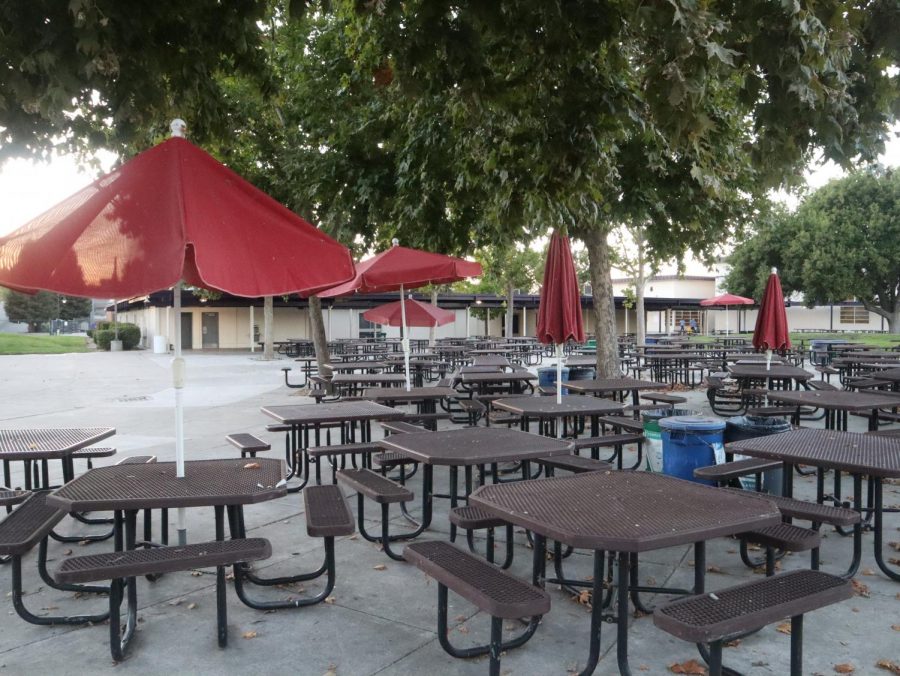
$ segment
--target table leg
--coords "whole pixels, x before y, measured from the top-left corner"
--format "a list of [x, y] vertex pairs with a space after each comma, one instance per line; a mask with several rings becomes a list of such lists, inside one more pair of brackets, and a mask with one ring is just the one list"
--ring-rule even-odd
[[628, 601], [629, 591], [628, 587], [630, 563], [630, 554], [626, 552], [619, 552], [618, 557], [617, 586], [617, 615], [616, 619], [617, 629], [617, 660], [620, 676], [629, 676], [631, 672], [628, 662], [628, 631], [629, 609]]
[[891, 569], [884, 560], [882, 551], [883, 541], [883, 483], [881, 477], [873, 477], [874, 485], [874, 550], [876, 562], [881, 570], [890, 578], [896, 581], [900, 581], [900, 572]]

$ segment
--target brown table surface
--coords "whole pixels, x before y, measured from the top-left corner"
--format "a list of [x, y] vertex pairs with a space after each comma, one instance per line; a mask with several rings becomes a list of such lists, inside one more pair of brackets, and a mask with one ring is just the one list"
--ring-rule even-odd
[[368, 420], [395, 420], [404, 417], [404, 413], [395, 409], [369, 401], [351, 401], [330, 403], [299, 405], [278, 405], [262, 407], [261, 412], [283, 423], [296, 425], [332, 422]]
[[493, 407], [532, 418], [551, 418], [575, 415], [604, 415], [622, 411], [624, 404], [594, 397], [572, 396], [562, 396], [562, 402], [558, 404], [554, 396], [542, 396], [540, 397], [526, 397], [499, 399], [493, 402]]
[[15, 505], [22, 502], [32, 495], [32, 491], [28, 490], [12, 489], [4, 487], [0, 487], [0, 507], [5, 507]]
[[333, 372], [351, 372], [355, 370], [371, 370], [384, 369], [388, 367], [388, 364], [382, 361], [356, 361], [336, 362], [329, 364]]
[[369, 383], [396, 383], [405, 382], [405, 375], [400, 373], [379, 373], [373, 374], [367, 373], [363, 374], [349, 373], [338, 373], [332, 377], [331, 384], [338, 385], [363, 385]]
[[[70, 512], [127, 510], [253, 504], [269, 500], [286, 495], [283, 461], [269, 458], [229, 459], [189, 461], [185, 463], [185, 477], [176, 478], [176, 465], [172, 462], [110, 466], [92, 469], [47, 496], [47, 503]], [[246, 466], [259, 464], [256, 468]]]
[[459, 375], [463, 383], [471, 384], [506, 382], [520, 382], [538, 380], [537, 376], [527, 371], [516, 371], [512, 372], [463, 372]]
[[811, 391], [794, 390], [790, 391], [769, 391], [768, 400], [778, 401], [797, 406], [812, 406], [820, 408], [847, 411], [862, 411], [895, 406], [900, 406], [900, 394], [850, 391]]
[[5, 460], [51, 459], [67, 457], [74, 451], [91, 445], [114, 435], [116, 430], [110, 427], [93, 427], [91, 428], [50, 428], [18, 429], [0, 429], [0, 459]]
[[733, 442], [727, 445], [728, 451], [756, 457], [780, 460], [792, 464], [803, 464], [855, 473], [884, 477], [900, 477], [900, 438], [877, 434], [866, 434], [819, 429], [804, 428], [789, 432]]
[[873, 378], [882, 380], [886, 380], [892, 382], [900, 382], [900, 368], [893, 368], [886, 370], [871, 374]]
[[583, 367], [596, 367], [596, 356], [570, 356], [564, 360], [564, 366], [580, 368]]
[[368, 400], [375, 401], [416, 401], [432, 399], [437, 399], [458, 396], [458, 392], [452, 388], [448, 387], [414, 387], [407, 391], [403, 388], [368, 388], [364, 390], [363, 397]]
[[794, 366], [774, 363], [767, 369], [763, 359], [763, 363], [757, 364], [736, 364], [728, 367], [728, 371], [736, 378], [761, 378], [790, 379], [801, 381], [812, 379], [813, 375], [801, 368]]
[[386, 437], [383, 444], [413, 459], [427, 464], [457, 466], [519, 461], [572, 453], [573, 447], [571, 442], [504, 428], [473, 427], [419, 434], [397, 434]]
[[510, 366], [510, 362], [505, 356], [499, 355], [478, 355], [473, 358], [473, 363], [472, 365], [477, 367], [482, 366], [507, 367]]
[[503, 484], [482, 486], [471, 494], [469, 502], [516, 525], [577, 548], [623, 552], [642, 552], [717, 538], [780, 523], [780, 513], [773, 503], [736, 492], [702, 485], [655, 473], [623, 471], [608, 471]]
[[660, 389], [668, 387], [666, 383], [630, 378], [611, 378], [607, 379], [581, 380], [573, 380], [564, 383], [564, 387], [576, 392], [591, 393], [602, 393], [626, 391], [656, 389]]

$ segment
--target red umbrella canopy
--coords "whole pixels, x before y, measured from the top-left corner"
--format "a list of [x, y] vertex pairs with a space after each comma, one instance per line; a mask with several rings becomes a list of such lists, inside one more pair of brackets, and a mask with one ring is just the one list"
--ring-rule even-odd
[[545, 267], [537, 321], [537, 336], [539, 341], [546, 344], [562, 344], [570, 340], [577, 342], [585, 342], [581, 305], [581, 298], [574, 263], [571, 252], [568, 237], [554, 232], [550, 240]]
[[700, 306], [721, 306], [744, 305], [752, 305], [756, 302], [752, 299], [731, 294], [726, 293], [707, 299], [701, 301]]
[[381, 305], [364, 312], [363, 316], [368, 320], [383, 325], [402, 326], [402, 318], [401, 303], [405, 304], [406, 320], [406, 326], [425, 327], [441, 326], [455, 321], [455, 313], [438, 307], [429, 303], [423, 303], [413, 299], [407, 299], [403, 301], [397, 301]]
[[348, 295], [354, 293], [369, 293], [390, 291], [416, 288], [430, 284], [445, 284], [471, 277], [480, 277], [483, 269], [479, 263], [458, 258], [399, 246], [395, 243], [391, 248], [357, 264], [355, 277], [349, 281], [319, 293], [319, 297], [334, 297]]
[[784, 301], [784, 297], [778, 274], [773, 270], [768, 279], [761, 303], [752, 340], [754, 347], [759, 350], [783, 350], [791, 347]]
[[349, 251], [183, 138], [173, 137], [142, 153], [0, 240], [0, 285], [21, 290], [43, 289], [77, 296], [125, 298], [171, 287], [179, 281], [246, 297], [315, 292], [353, 277], [353, 264]]

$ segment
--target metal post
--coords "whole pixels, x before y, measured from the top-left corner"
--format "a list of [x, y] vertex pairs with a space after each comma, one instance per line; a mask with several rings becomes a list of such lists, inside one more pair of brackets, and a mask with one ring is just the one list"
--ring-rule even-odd
[[250, 335], [249, 339], [250, 343], [250, 349], [251, 353], [255, 353], [254, 327], [255, 323], [254, 318], [254, 306], [251, 301], [249, 308]]
[[[172, 363], [173, 383], [175, 395], [175, 443], [176, 477], [185, 477], [184, 456], [184, 439], [183, 392], [185, 376], [185, 364], [182, 356], [181, 315], [181, 296], [182, 284], [180, 280], [174, 287], [173, 296], [173, 308], [175, 316], [175, 327], [174, 358]], [[177, 514], [178, 541], [180, 545], [186, 544], [186, 537], [185, 512], [184, 508], [179, 508]]]

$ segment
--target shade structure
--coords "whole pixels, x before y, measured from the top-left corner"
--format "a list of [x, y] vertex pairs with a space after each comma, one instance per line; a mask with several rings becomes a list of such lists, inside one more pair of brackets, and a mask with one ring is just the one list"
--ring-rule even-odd
[[[432, 284], [452, 283], [470, 277], [479, 277], [482, 273], [481, 264], [463, 259], [399, 246], [399, 242], [395, 239], [391, 248], [357, 264], [354, 279], [316, 294], [323, 298], [399, 290], [400, 300], [404, 300], [404, 291]], [[410, 347], [406, 328], [409, 324], [405, 315], [406, 304], [399, 303], [400, 308], [407, 392], [411, 389], [409, 370]]]
[[447, 325], [455, 320], [455, 313], [438, 307], [429, 303], [424, 303], [410, 298], [402, 301], [396, 301], [378, 306], [363, 313], [364, 318], [375, 323], [392, 326], [402, 326], [404, 312], [406, 319], [406, 325], [418, 327], [433, 327]]
[[[183, 392], [186, 365], [181, 357], [180, 314], [181, 282], [248, 297], [314, 292], [352, 278], [353, 264], [349, 251], [182, 137], [183, 120], [172, 122], [173, 137], [140, 154], [0, 240], [0, 285], [22, 291], [46, 290], [69, 295], [108, 298], [127, 298], [174, 286], [176, 311], [173, 370], [175, 401], [175, 451], [178, 476], [184, 476]], [[179, 512], [179, 538], [184, 539], [183, 513]]]
[[772, 351], [787, 349], [791, 347], [783, 292], [777, 271], [773, 268], [767, 282], [761, 302], [753, 335], [752, 342], [756, 349], [767, 353], [767, 369], [771, 362]]
[[536, 332], [538, 340], [545, 344], [555, 344], [557, 348], [557, 374], [556, 385], [557, 401], [561, 403], [561, 376], [562, 346], [566, 341], [584, 342], [585, 338], [581, 305], [581, 297], [568, 237], [554, 231], [549, 242], [539, 303]]
[[752, 299], [732, 294], [725, 293], [711, 298], [700, 301], [700, 306], [720, 306], [725, 307], [726, 329], [726, 336], [729, 332], [728, 319], [728, 307], [738, 305], [752, 305], [756, 302]]

